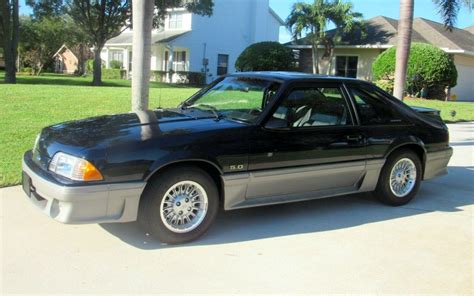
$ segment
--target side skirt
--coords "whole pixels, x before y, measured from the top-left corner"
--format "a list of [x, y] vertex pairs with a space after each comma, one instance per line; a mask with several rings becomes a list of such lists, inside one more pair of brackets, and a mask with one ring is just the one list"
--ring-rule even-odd
[[[342, 187], [323, 190], [292, 194], [287, 194], [246, 199], [248, 185], [252, 177], [252, 172], [229, 174], [222, 176], [224, 187], [224, 210], [230, 210], [277, 204], [294, 202], [317, 199], [356, 193], [375, 191], [381, 170], [385, 162], [385, 159], [378, 159], [376, 160], [370, 160], [366, 162], [366, 169], [357, 182], [351, 186]], [[318, 171], [324, 175], [328, 165], [323, 166], [313, 166], [310, 172]], [[301, 169], [308, 172], [308, 167], [305, 167]], [[278, 171], [282, 169], [275, 169], [274, 171]]]

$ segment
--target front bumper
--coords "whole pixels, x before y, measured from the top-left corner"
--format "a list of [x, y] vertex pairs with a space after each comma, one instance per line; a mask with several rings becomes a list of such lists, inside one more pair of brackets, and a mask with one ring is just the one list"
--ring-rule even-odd
[[141, 182], [112, 184], [91, 185], [73, 186], [66, 186], [44, 175], [47, 174], [31, 160], [31, 153], [27, 152], [24, 156], [22, 165], [23, 171], [23, 185], [29, 199], [32, 203], [44, 213], [50, 217], [62, 223], [71, 224], [103, 223], [118, 222], [131, 222], [137, 219], [139, 200], [146, 183]]
[[448, 172], [447, 166], [453, 154], [453, 150], [450, 146], [449, 148], [441, 151], [433, 152], [428, 152], [426, 156], [426, 160], [424, 174], [424, 180], [432, 179], [433, 178], [447, 174]]

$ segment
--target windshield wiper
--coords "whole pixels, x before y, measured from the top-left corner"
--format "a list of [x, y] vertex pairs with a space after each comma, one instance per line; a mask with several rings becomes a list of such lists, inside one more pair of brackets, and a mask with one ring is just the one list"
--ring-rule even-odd
[[217, 108], [213, 106], [208, 104], [204, 104], [200, 103], [201, 104], [196, 104], [188, 106], [183, 104], [183, 108], [185, 109], [192, 108], [196, 108], [203, 107], [207, 108], [213, 113], [216, 118], [216, 120], [220, 120], [223, 117], [222, 114], [219, 113]]

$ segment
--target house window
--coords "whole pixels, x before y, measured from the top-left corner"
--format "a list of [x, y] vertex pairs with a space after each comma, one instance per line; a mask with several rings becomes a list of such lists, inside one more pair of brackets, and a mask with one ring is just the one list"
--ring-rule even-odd
[[358, 58], [357, 56], [337, 56], [336, 59], [336, 63], [335, 68], [336, 72], [336, 76], [355, 78], [357, 78]]
[[219, 54], [218, 57], [217, 70], [217, 74], [218, 76], [225, 75], [228, 73], [228, 67], [229, 55]]
[[[186, 66], [186, 59], [187, 55], [186, 51], [174, 51], [173, 54], [173, 61], [171, 69], [174, 71], [187, 71]], [[164, 71], [168, 71], [170, 62], [169, 61], [169, 51], [165, 51], [164, 58]]]
[[169, 29], [181, 29], [183, 26], [183, 14], [179, 13], [174, 13], [169, 15]]
[[174, 60], [175, 70], [178, 71], [186, 71], [186, 51], [177, 51], [175, 52], [174, 53]]
[[110, 54], [110, 61], [118, 61], [123, 62], [123, 52], [121, 51], [111, 51]]

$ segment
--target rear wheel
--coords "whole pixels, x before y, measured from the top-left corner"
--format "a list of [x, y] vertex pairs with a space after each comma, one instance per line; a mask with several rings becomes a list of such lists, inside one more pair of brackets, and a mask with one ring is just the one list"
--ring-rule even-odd
[[178, 167], [163, 172], [149, 184], [142, 197], [139, 210], [139, 221], [146, 230], [152, 235], [158, 238], [161, 242], [173, 244], [184, 243], [198, 238], [206, 232], [214, 220], [218, 210], [218, 204], [219, 200], [216, 185], [211, 177], [201, 169], [193, 167]]
[[384, 203], [394, 206], [404, 205], [412, 200], [418, 191], [421, 182], [422, 168], [421, 162], [418, 156], [411, 150], [401, 150], [389, 156], [385, 165], [382, 170], [376, 189], [374, 193], [377, 198]]

